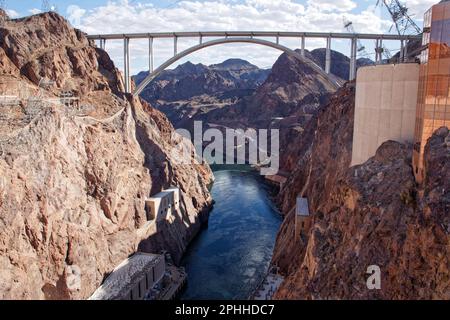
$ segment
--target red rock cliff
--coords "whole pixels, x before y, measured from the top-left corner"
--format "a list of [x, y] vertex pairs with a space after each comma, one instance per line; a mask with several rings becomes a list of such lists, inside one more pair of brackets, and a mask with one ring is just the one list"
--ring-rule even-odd
[[[280, 299], [450, 299], [449, 267], [450, 177], [450, 137], [447, 128], [441, 129], [429, 140], [426, 151], [427, 181], [421, 186], [417, 186], [413, 177], [410, 146], [391, 141], [385, 142], [378, 150], [375, 156], [362, 165], [350, 168], [354, 102], [354, 87], [350, 84], [340, 90], [327, 106], [323, 107], [316, 121], [311, 123], [310, 133], [305, 139], [292, 142], [307, 151], [297, 161], [297, 168], [278, 197], [287, 215], [279, 233], [273, 259], [287, 277], [275, 297]], [[298, 193], [308, 197], [313, 215], [313, 225], [308, 235], [296, 243], [294, 239], [294, 216], [292, 210]], [[371, 265], [379, 265], [381, 272], [381, 290], [368, 290], [366, 285], [367, 269]]]
[[[0, 125], [0, 299], [77, 299], [89, 297], [102, 281], [105, 275], [123, 260], [138, 249], [151, 252], [168, 250], [177, 262], [189, 242], [199, 230], [203, 212], [208, 208], [210, 197], [207, 186], [213, 177], [208, 166], [177, 164], [180, 157], [173, 153], [173, 148], [179, 141], [179, 137], [172, 138], [173, 128], [163, 114], [124, 94], [120, 74], [106, 53], [92, 45], [83, 33], [70, 27], [66, 21], [55, 13], [48, 13], [1, 23], [0, 30], [0, 94], [16, 97], [1, 106]], [[182, 196], [181, 212], [156, 225], [147, 223], [144, 199], [170, 185], [180, 186]], [[77, 266], [81, 272], [81, 289], [72, 290], [67, 286], [68, 266]], [[57, 94], [69, 91], [80, 99], [79, 104], [65, 105], [58, 103]]]

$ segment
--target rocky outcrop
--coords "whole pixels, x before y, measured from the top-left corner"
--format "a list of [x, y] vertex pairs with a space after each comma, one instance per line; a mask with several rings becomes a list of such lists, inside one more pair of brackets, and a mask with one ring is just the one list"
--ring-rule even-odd
[[[317, 113], [306, 125], [303, 129], [289, 136], [282, 144], [287, 146], [281, 152], [281, 170], [291, 172], [289, 178], [276, 198], [276, 202], [285, 218], [277, 238], [277, 243], [274, 251], [273, 262], [287, 275], [297, 268], [303, 258], [306, 243], [301, 244], [295, 242], [292, 236], [294, 232], [294, 209], [297, 195], [308, 196], [312, 213], [320, 210], [321, 200], [327, 198], [334, 184], [349, 166], [351, 159], [354, 105], [354, 97], [355, 89], [354, 84], [349, 83], [338, 91], [331, 99], [329, 103], [322, 105]], [[292, 264], [292, 259], [299, 262]]]
[[[80, 31], [72, 29], [64, 19], [53, 12], [9, 21], [0, 26], [0, 81], [2, 90], [17, 95], [16, 102], [1, 106], [0, 133], [0, 299], [86, 299], [100, 284], [105, 276], [126, 257], [138, 250], [153, 252], [167, 249], [178, 262], [187, 245], [199, 230], [210, 202], [207, 186], [213, 178], [209, 166], [182, 164], [180, 154], [173, 152], [181, 141], [165, 116], [141, 101], [124, 94], [119, 72], [104, 51], [94, 47]], [[156, 223], [147, 221], [144, 199], [172, 185], [178, 186], [181, 191], [181, 211], [169, 219]], [[60, 103], [58, 95], [68, 90], [81, 99], [79, 103]], [[69, 280], [74, 269], [81, 275], [81, 286], [72, 288]], [[24, 92], [16, 93], [17, 88], [29, 88]]]
[[[331, 50], [331, 65], [330, 72], [340, 78], [344, 80], [348, 80], [350, 72], [350, 58], [343, 54], [337, 51]], [[319, 48], [311, 51], [311, 55], [318, 64], [320, 66], [325, 70], [326, 58], [326, 48]], [[357, 59], [357, 67], [365, 66], [374, 64], [374, 62], [368, 58], [363, 57]]]
[[257, 90], [249, 103], [245, 105], [245, 113], [250, 122], [254, 124], [258, 127], [266, 127], [271, 124], [274, 118], [284, 118], [289, 117], [297, 113], [306, 114], [314, 113], [318, 108], [328, 94], [335, 92], [335, 88], [332, 82], [326, 77], [318, 73], [311, 67], [302, 63], [294, 57], [284, 53], [278, 59], [274, 65], [271, 73], [267, 79]]
[[[422, 186], [416, 186], [411, 165], [411, 147], [392, 141], [385, 142], [378, 150], [375, 156], [362, 165], [349, 168], [351, 154], [354, 102], [354, 90], [350, 84], [336, 94], [329, 105], [321, 110], [316, 125], [316, 132], [312, 141], [296, 141], [308, 152], [298, 158], [298, 167], [279, 196], [281, 203], [286, 204], [283, 208], [287, 215], [279, 233], [272, 262], [280, 267], [286, 278], [275, 297], [279, 299], [449, 299], [449, 215], [450, 211], [449, 170], [449, 133], [446, 128], [440, 129], [428, 142], [426, 153], [427, 179]], [[307, 235], [295, 244], [294, 237], [294, 215], [291, 209], [298, 194], [308, 197], [314, 224]], [[369, 290], [366, 284], [367, 268], [372, 265], [380, 266], [381, 275], [381, 290]]]

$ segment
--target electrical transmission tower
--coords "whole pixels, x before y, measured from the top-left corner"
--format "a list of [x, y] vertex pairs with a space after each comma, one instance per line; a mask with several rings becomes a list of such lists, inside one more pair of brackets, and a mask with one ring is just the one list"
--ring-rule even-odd
[[[379, 57], [384, 56], [385, 59], [390, 59], [392, 56], [389, 50], [384, 45], [380, 47], [377, 41], [375, 50], [377, 54], [381, 55]], [[360, 42], [362, 41], [357, 40], [357, 52], [358, 52], [360, 56], [367, 58], [370, 56], [367, 52], [365, 46]], [[344, 26], [347, 30], [349, 33], [356, 34], [356, 32], [354, 28], [353, 23], [350, 21], [345, 17], [344, 18]]]
[[[347, 20], [346, 16], [345, 18], [344, 16], [344, 26], [347, 30], [349, 33], [356, 34], [352, 21]], [[363, 45], [359, 39], [357, 41], [357, 51], [359, 54], [360, 55], [366, 57], [368, 56], [365, 46]]]
[[395, 25], [396, 30], [399, 35], [413, 35], [420, 34], [421, 31], [417, 24], [416, 24], [408, 13], [408, 9], [405, 5], [401, 4], [399, 0], [377, 0], [377, 6], [381, 5], [386, 7], [393, 21], [393, 25], [390, 30], [390, 32]]
[[41, 7], [42, 12], [47, 12], [51, 10], [50, 4], [48, 0], [42, 0]]
[[48, 12], [52, 11], [53, 12], [57, 12], [57, 8], [56, 5], [51, 5], [49, 1], [50, 0], [42, 0], [41, 8], [42, 12]]

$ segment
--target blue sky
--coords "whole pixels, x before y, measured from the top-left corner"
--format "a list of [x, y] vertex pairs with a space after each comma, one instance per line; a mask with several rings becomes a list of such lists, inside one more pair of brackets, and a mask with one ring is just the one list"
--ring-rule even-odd
[[[357, 32], [380, 33], [388, 33], [391, 24], [385, 8], [375, 7], [376, 0], [213, 0], [206, 1], [198, 0], [149, 0], [49, 0], [50, 5], [55, 6], [57, 11], [70, 21], [72, 25], [88, 33], [114, 33], [137, 32], [235, 30], [307, 31], [344, 32], [343, 19], [352, 20]], [[195, 63], [211, 64], [220, 62], [228, 58], [243, 58], [261, 67], [270, 67], [279, 55], [278, 51], [248, 44], [237, 44], [210, 48], [191, 55], [188, 59]], [[6, 8], [10, 16], [14, 18], [40, 12], [42, 0], [6, 0]], [[132, 74], [147, 68], [147, 42], [134, 40], [131, 44], [131, 64]], [[424, 11], [438, 0], [405, 0], [407, 5], [420, 26]], [[155, 43], [155, 62], [156, 66], [171, 56], [173, 49], [169, 41], [159, 40]], [[122, 68], [122, 43], [118, 41], [109, 41], [106, 48], [118, 67]], [[335, 50], [348, 54], [349, 46], [343, 41], [335, 41], [332, 45]], [[309, 49], [325, 46], [324, 40], [311, 40], [306, 44]], [[299, 43], [296, 39], [284, 40], [283, 44], [292, 48], [299, 48]], [[179, 49], [184, 50], [194, 42], [180, 39]], [[372, 59], [374, 43], [363, 43]], [[393, 52], [400, 46], [396, 43], [385, 43]]]

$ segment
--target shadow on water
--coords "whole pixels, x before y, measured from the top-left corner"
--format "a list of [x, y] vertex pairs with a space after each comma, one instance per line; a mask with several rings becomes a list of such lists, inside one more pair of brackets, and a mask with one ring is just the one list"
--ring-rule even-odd
[[181, 298], [185, 300], [198, 299], [247, 299], [256, 287], [269, 266], [273, 248], [278, 230], [281, 222], [281, 218], [270, 200], [270, 189], [259, 174], [250, 170], [238, 171], [238, 167], [231, 170], [214, 172], [216, 179], [211, 191], [216, 204], [211, 212], [208, 226], [191, 244], [182, 261], [182, 265], [186, 268], [188, 275], [188, 284]]

